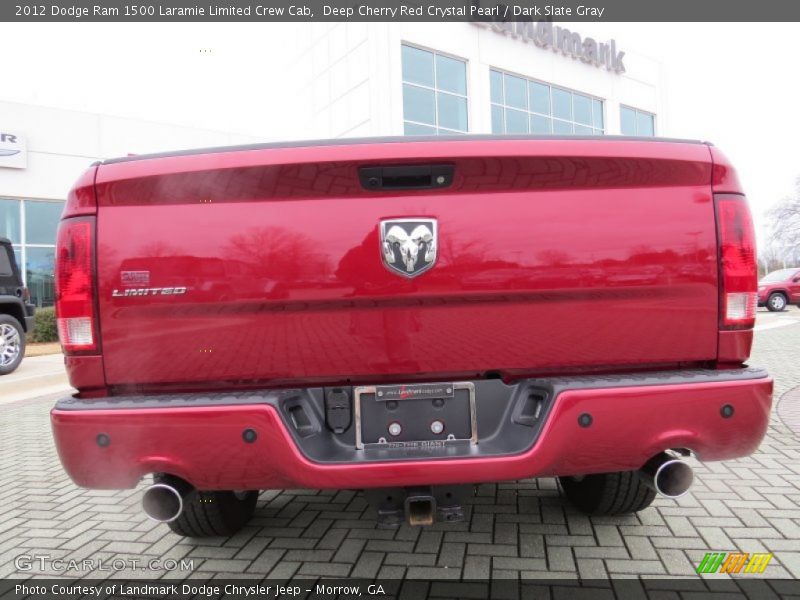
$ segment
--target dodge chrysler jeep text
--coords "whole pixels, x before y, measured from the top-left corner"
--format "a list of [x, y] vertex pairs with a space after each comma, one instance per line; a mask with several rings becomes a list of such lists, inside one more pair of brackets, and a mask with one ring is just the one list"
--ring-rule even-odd
[[767, 430], [773, 382], [765, 371], [748, 365], [757, 299], [755, 243], [751, 216], [734, 170], [716, 148], [702, 142], [624, 138], [464, 138], [355, 140], [226, 148], [108, 160], [90, 167], [71, 190], [58, 231], [56, 277], [58, 327], [75, 396], [60, 400], [52, 412], [53, 431], [63, 465], [76, 484], [90, 488], [134, 488], [143, 476], [154, 476], [142, 499], [145, 513], [187, 536], [230, 534], [253, 514], [259, 490], [298, 488], [362, 489], [385, 525], [462, 519], [462, 500], [471, 484], [543, 476], [557, 476], [565, 496], [585, 513], [618, 514], [645, 509], [659, 492], [675, 498], [688, 490], [694, 476], [686, 455], [710, 462], [753, 454]]

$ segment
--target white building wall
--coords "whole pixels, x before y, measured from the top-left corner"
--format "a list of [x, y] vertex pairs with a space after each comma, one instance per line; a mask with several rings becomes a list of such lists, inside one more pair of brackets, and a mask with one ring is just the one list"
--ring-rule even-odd
[[372, 135], [375, 114], [373, 94], [378, 88], [372, 78], [380, 69], [378, 58], [370, 53], [380, 35], [376, 30], [384, 26], [362, 23], [315, 23], [294, 26], [293, 47], [286, 49], [292, 57], [285, 89], [293, 90], [290, 102], [283, 108], [288, 126], [280, 128], [286, 139], [351, 137]]
[[[12, 237], [25, 284], [30, 288], [32, 300], [39, 306], [52, 304], [53, 298], [53, 265], [55, 253], [55, 227], [62, 205], [72, 185], [91, 163], [106, 158], [192, 148], [242, 144], [266, 141], [262, 138], [67, 110], [0, 101], [0, 132], [24, 136], [27, 148], [26, 168], [9, 168], [0, 166], [0, 214], [0, 234]], [[50, 239], [41, 239], [41, 231], [50, 229]]]
[[[297, 79], [298, 101], [288, 112], [287, 119], [298, 124], [295, 137], [302, 138], [403, 135], [401, 44], [406, 43], [467, 60], [468, 77], [469, 133], [491, 133], [489, 70], [495, 68], [604, 99], [606, 134], [620, 134], [620, 104], [656, 114], [656, 135], [669, 136], [668, 117], [663, 70], [659, 62], [637, 54], [623, 39], [616, 39], [618, 49], [623, 50], [626, 73], [620, 74], [596, 67], [521, 39], [470, 23], [437, 23], [333, 24], [319, 23], [312, 27], [298, 27], [294, 75]], [[568, 25], [574, 30], [603, 42], [614, 34], [591, 30], [591, 24]], [[312, 98], [308, 119], [304, 119], [302, 96]]]
[[117, 117], [0, 101], [0, 129], [25, 136], [27, 144], [27, 167], [23, 169], [0, 168], [0, 197], [9, 198], [63, 200], [78, 177], [92, 162], [106, 158], [190, 148], [252, 143], [266, 140], [260, 138]]

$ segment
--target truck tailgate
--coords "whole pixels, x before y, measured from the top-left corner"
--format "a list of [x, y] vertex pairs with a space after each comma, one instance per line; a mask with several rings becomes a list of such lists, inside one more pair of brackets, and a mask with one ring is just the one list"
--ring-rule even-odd
[[[718, 307], [716, 245], [709, 148], [701, 144], [615, 140], [480, 139], [261, 148], [105, 163], [97, 171], [97, 258], [100, 325], [106, 380], [108, 385], [246, 381], [293, 382], [481, 376], [487, 372], [528, 373], [660, 365], [713, 360], [717, 353]], [[438, 239], [437, 261], [424, 273], [413, 279], [386, 268], [379, 239], [381, 220], [407, 218], [436, 219]], [[445, 189], [376, 191], [363, 188], [358, 169], [372, 166], [452, 164], [454, 181]], [[163, 293], [163, 288], [185, 289], [185, 293]]]

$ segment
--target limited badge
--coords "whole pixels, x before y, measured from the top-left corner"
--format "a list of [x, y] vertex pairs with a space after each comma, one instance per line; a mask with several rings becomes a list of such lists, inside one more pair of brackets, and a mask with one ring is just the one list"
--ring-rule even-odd
[[384, 264], [392, 271], [400, 275], [411, 278], [416, 277], [434, 266], [437, 256], [437, 220], [429, 218], [410, 218], [406, 219], [393, 219], [381, 221], [380, 228], [381, 253]]

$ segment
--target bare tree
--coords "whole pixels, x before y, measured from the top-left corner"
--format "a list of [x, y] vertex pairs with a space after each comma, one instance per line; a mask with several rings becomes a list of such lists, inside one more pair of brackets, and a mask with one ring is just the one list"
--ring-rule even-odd
[[762, 256], [778, 262], [785, 262], [787, 266], [795, 266], [800, 260], [800, 177], [796, 183], [796, 190], [793, 196], [786, 197], [766, 212], [768, 220], [768, 243], [766, 249], [762, 250]]
[[770, 238], [758, 249], [759, 267], [759, 278], [773, 271], [783, 268], [786, 263], [783, 248], [774, 239]]

